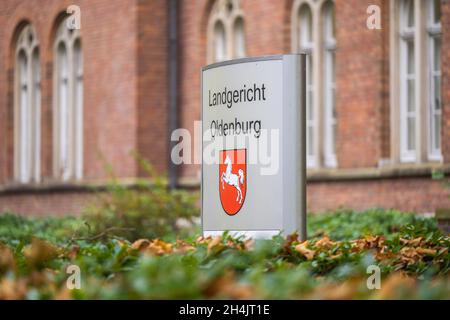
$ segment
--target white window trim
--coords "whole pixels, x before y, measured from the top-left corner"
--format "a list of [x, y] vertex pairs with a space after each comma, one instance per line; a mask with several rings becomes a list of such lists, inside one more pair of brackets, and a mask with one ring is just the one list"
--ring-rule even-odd
[[[324, 18], [323, 11], [324, 5], [328, 2], [333, 0], [295, 0], [293, 4], [291, 15], [291, 46], [292, 52], [313, 52], [312, 57], [313, 96], [314, 124], [314, 135], [313, 140], [314, 156], [307, 156], [307, 167], [317, 169], [323, 167], [338, 167], [337, 155], [331, 156], [327, 152], [327, 148], [326, 128], [330, 123], [327, 119], [325, 103], [327, 103], [325, 80], [325, 70], [327, 70], [323, 63], [325, 54], [325, 43], [322, 30]], [[299, 11], [303, 5], [309, 6], [312, 14], [312, 30], [313, 40], [311, 49], [301, 46], [299, 31], [300, 30]], [[335, 41], [334, 47], [337, 45]], [[336, 138], [335, 143], [338, 143]]]
[[[246, 54], [246, 47], [245, 24], [244, 14], [239, 0], [216, 0], [209, 16], [207, 27], [207, 62], [210, 63], [219, 62], [215, 56], [215, 28], [218, 23], [222, 23], [225, 33], [225, 55], [221, 60], [221, 61], [244, 57]], [[243, 35], [238, 35], [236, 31], [236, 26], [239, 21], [242, 21], [243, 30]], [[237, 48], [237, 41], [241, 36], [243, 43], [243, 48]], [[231, 10], [227, 9], [231, 6]]]
[[401, 111], [402, 107], [402, 95], [405, 91], [402, 87], [401, 71], [402, 63], [405, 59], [401, 59], [401, 37], [409, 34], [401, 33], [400, 10], [401, 0], [390, 0], [390, 18], [391, 22], [390, 41], [390, 105], [391, 121], [390, 125], [391, 129], [391, 160], [393, 164], [406, 162], [423, 163], [430, 161], [443, 161], [429, 156], [429, 132], [430, 128], [429, 121], [429, 82], [429, 47], [427, 39], [427, 23], [428, 1], [418, 0], [414, 0], [415, 15], [414, 13], [415, 23], [414, 41], [415, 53], [414, 61], [415, 71], [415, 109], [416, 115], [415, 128], [416, 132], [415, 137], [415, 152], [413, 156], [402, 154], [404, 142], [401, 133], [404, 129], [402, 123]]
[[[81, 35], [79, 30], [70, 30], [67, 28], [66, 19], [63, 19], [58, 26], [53, 46], [54, 54], [53, 90], [54, 120], [54, 126], [53, 131], [54, 140], [53, 169], [55, 178], [64, 181], [77, 180], [81, 180], [83, 176], [83, 105], [82, 101], [83, 87], [81, 89], [81, 97], [77, 97], [77, 84], [79, 79], [83, 80], [83, 66], [76, 71], [75, 54], [75, 44], [79, 42], [81, 51], [81, 64], [82, 62], [82, 52]], [[68, 114], [67, 121], [68, 138], [66, 142], [68, 150], [67, 159], [67, 165], [63, 165], [61, 155], [63, 143], [60, 137], [62, 121], [62, 116], [60, 106], [60, 92], [59, 88], [60, 82], [60, 57], [58, 51], [60, 45], [65, 47], [67, 58], [67, 109]], [[81, 102], [77, 101], [81, 98]]]
[[[417, 22], [415, 18], [414, 28], [406, 27], [408, 17], [401, 8], [404, 2], [402, 1], [400, 5], [400, 15], [399, 19], [400, 27], [400, 149], [401, 151], [400, 156], [401, 162], [416, 162], [416, 157], [417, 139], [414, 135], [414, 143], [415, 147], [414, 150], [408, 150], [408, 118], [412, 118], [417, 119], [418, 112], [417, 111], [418, 105], [414, 97], [415, 112], [408, 111], [409, 98], [408, 93], [408, 81], [414, 81], [415, 88], [417, 88], [417, 70], [415, 61], [413, 62], [414, 68], [414, 75], [408, 74], [408, 45], [411, 41], [413, 43], [414, 53], [413, 57], [415, 58], [417, 53], [416, 49], [415, 32]], [[415, 133], [418, 129], [417, 124], [415, 126]], [[413, 7], [414, 5], [414, 0], [411, 0]], [[415, 8], [413, 8], [415, 14]]]
[[35, 182], [40, 182], [41, 176], [41, 93], [41, 79], [40, 62], [40, 58], [39, 51], [35, 51], [34, 54], [32, 63], [33, 71], [33, 100], [34, 100], [32, 104], [35, 110], [34, 119], [34, 179]]
[[[83, 57], [83, 53], [81, 41], [78, 39], [79, 42], [76, 44], [79, 48], [79, 61], [74, 60], [74, 68], [75, 66], [74, 75], [75, 79], [74, 80], [74, 104], [76, 112], [75, 117], [75, 131], [77, 135], [75, 149], [75, 179], [80, 181], [83, 177], [83, 111], [83, 105], [84, 83]], [[78, 53], [76, 47], [74, 49], [74, 53]]]
[[[33, 26], [28, 23], [20, 32], [16, 43], [15, 52], [15, 71], [14, 94], [14, 181], [22, 184], [35, 183], [39, 183], [41, 179], [41, 173], [40, 169], [41, 163], [40, 141], [41, 137], [41, 130], [40, 125], [41, 117], [40, 66], [39, 43], [36, 32]], [[19, 62], [19, 54], [23, 54], [26, 63], [25, 80], [24, 82], [21, 76], [21, 72]], [[26, 103], [23, 104], [22, 86], [26, 86]], [[23, 108], [27, 109], [28, 113], [24, 114]]]
[[[443, 160], [441, 146], [439, 148], [433, 148], [435, 137], [435, 128], [434, 118], [435, 114], [439, 115], [442, 122], [442, 104], [439, 112], [433, 111], [434, 107], [433, 97], [435, 90], [435, 77], [437, 76], [442, 79], [442, 66], [437, 73], [434, 69], [435, 61], [434, 62], [435, 51], [435, 42], [436, 38], [442, 38], [442, 28], [441, 23], [435, 23], [433, 14], [434, 10], [433, 1], [428, 1], [427, 22], [427, 32], [428, 60], [427, 58], [428, 66], [428, 83], [429, 87], [428, 91], [429, 95], [428, 97], [427, 118], [428, 128], [427, 132], [428, 150], [428, 159], [431, 161], [437, 161], [441, 162]], [[442, 146], [442, 136], [441, 138], [441, 144]], [[442, 125], [441, 127], [441, 133], [442, 131]]]
[[[298, 50], [310, 54], [307, 58], [307, 75], [311, 75], [312, 79], [307, 79], [306, 90], [307, 98], [306, 96], [307, 118], [306, 122], [307, 128], [307, 134], [312, 128], [312, 145], [307, 144], [307, 165], [309, 168], [313, 168], [317, 166], [317, 155], [315, 145], [316, 145], [317, 133], [315, 132], [317, 127], [316, 123], [317, 115], [314, 104], [315, 99], [314, 94], [315, 90], [314, 79], [314, 34], [313, 15], [312, 8], [306, 4], [301, 4], [297, 10], [298, 27], [297, 28]], [[308, 25], [308, 21], [300, 19], [301, 11], [304, 9], [309, 10], [311, 17], [310, 25]], [[308, 111], [310, 104], [309, 97], [312, 97], [312, 119], [310, 119], [310, 115]], [[305, 40], [307, 34], [311, 33], [311, 39]], [[312, 154], [309, 153], [311, 147], [312, 149]]]
[[[326, 38], [330, 35], [324, 35], [324, 85], [325, 97], [324, 108], [325, 112], [324, 157], [324, 162], [326, 167], [337, 167], [337, 159], [335, 151], [336, 143], [336, 139], [333, 128], [337, 123], [336, 119], [333, 114], [333, 106], [336, 102], [335, 97], [336, 84], [335, 83], [335, 76], [331, 73], [335, 66], [332, 58], [335, 54], [336, 46], [335, 34], [330, 38]], [[323, 19], [324, 23], [324, 31], [329, 28], [328, 24], [332, 21], [333, 17], [326, 16], [325, 11]]]
[[[316, 124], [317, 114], [314, 105], [314, 83], [310, 84], [309, 81], [306, 85], [306, 92], [307, 96], [306, 99], [307, 108], [309, 108], [309, 103], [308, 97], [312, 96], [313, 106], [312, 104], [313, 116], [311, 120], [308, 112], [307, 115], [307, 121], [306, 119], [307, 131], [308, 132], [310, 127], [312, 127], [313, 135], [312, 140], [312, 144], [313, 152], [312, 156], [307, 149], [307, 165], [309, 168], [313, 168], [317, 166], [317, 155], [315, 146], [317, 137], [316, 132], [317, 125]], [[311, 62], [307, 64], [307, 68], [311, 68], [313, 66], [312, 55], [309, 61]], [[306, 52], [311, 54], [312, 50], [302, 49]], [[308, 75], [311, 72], [307, 70]]]

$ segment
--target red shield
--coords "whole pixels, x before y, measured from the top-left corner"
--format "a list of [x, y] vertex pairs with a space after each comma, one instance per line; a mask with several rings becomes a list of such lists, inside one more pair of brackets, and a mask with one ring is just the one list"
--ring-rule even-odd
[[234, 215], [238, 213], [242, 207], [244, 203], [246, 195], [247, 179], [246, 149], [235, 149], [231, 150], [221, 150], [219, 156], [219, 190], [221, 203], [224, 210], [228, 215]]

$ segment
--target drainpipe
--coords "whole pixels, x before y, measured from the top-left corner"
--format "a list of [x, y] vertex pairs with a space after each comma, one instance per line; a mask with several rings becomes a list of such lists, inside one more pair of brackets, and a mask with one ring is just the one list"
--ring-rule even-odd
[[178, 172], [177, 167], [172, 161], [170, 155], [172, 150], [176, 143], [176, 141], [171, 141], [171, 134], [178, 126], [177, 112], [178, 92], [178, 56], [177, 39], [178, 35], [177, 32], [178, 24], [177, 26], [178, 10], [178, 0], [169, 0], [169, 26], [168, 30], [169, 44], [168, 60], [169, 64], [169, 88], [168, 92], [169, 96], [169, 109], [168, 122], [169, 136], [168, 134], [169, 142], [169, 156], [168, 161], [169, 183], [169, 188], [174, 189], [177, 185]]

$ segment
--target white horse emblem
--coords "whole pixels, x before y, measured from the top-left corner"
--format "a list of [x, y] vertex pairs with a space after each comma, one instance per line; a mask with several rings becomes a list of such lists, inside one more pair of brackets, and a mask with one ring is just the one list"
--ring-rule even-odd
[[241, 190], [240, 185], [244, 185], [244, 171], [241, 169], [238, 170], [238, 174], [236, 174], [232, 173], [232, 162], [229, 156], [226, 156], [224, 163], [227, 166], [225, 172], [223, 172], [221, 177], [222, 185], [222, 189], [225, 189], [225, 183], [236, 188], [237, 192], [237, 196], [236, 201], [240, 204], [242, 203], [243, 199], [242, 191]]

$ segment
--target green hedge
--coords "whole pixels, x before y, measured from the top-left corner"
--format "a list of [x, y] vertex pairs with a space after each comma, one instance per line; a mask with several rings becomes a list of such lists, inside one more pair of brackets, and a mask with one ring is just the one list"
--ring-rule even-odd
[[[175, 242], [176, 234], [172, 233], [165, 241], [154, 239], [127, 239], [112, 232], [101, 234], [93, 233], [83, 219], [70, 217], [62, 218], [24, 218], [9, 214], [0, 216], [0, 270], [0, 299], [11, 298], [40, 299], [55, 298], [135, 299], [222, 298], [286, 298], [290, 299], [305, 298], [381, 299], [388, 298], [450, 298], [450, 283], [448, 277], [450, 267], [449, 238], [439, 232], [433, 219], [420, 217], [391, 210], [372, 210], [365, 212], [341, 211], [323, 215], [310, 215], [308, 221], [309, 241], [300, 243], [295, 236], [253, 242], [228, 237], [202, 239], [195, 233]], [[80, 290], [69, 290], [66, 286], [66, 267], [73, 264], [81, 268], [82, 286]], [[368, 290], [366, 286], [367, 275], [366, 270], [369, 265], [378, 265], [382, 273], [382, 290]]]

